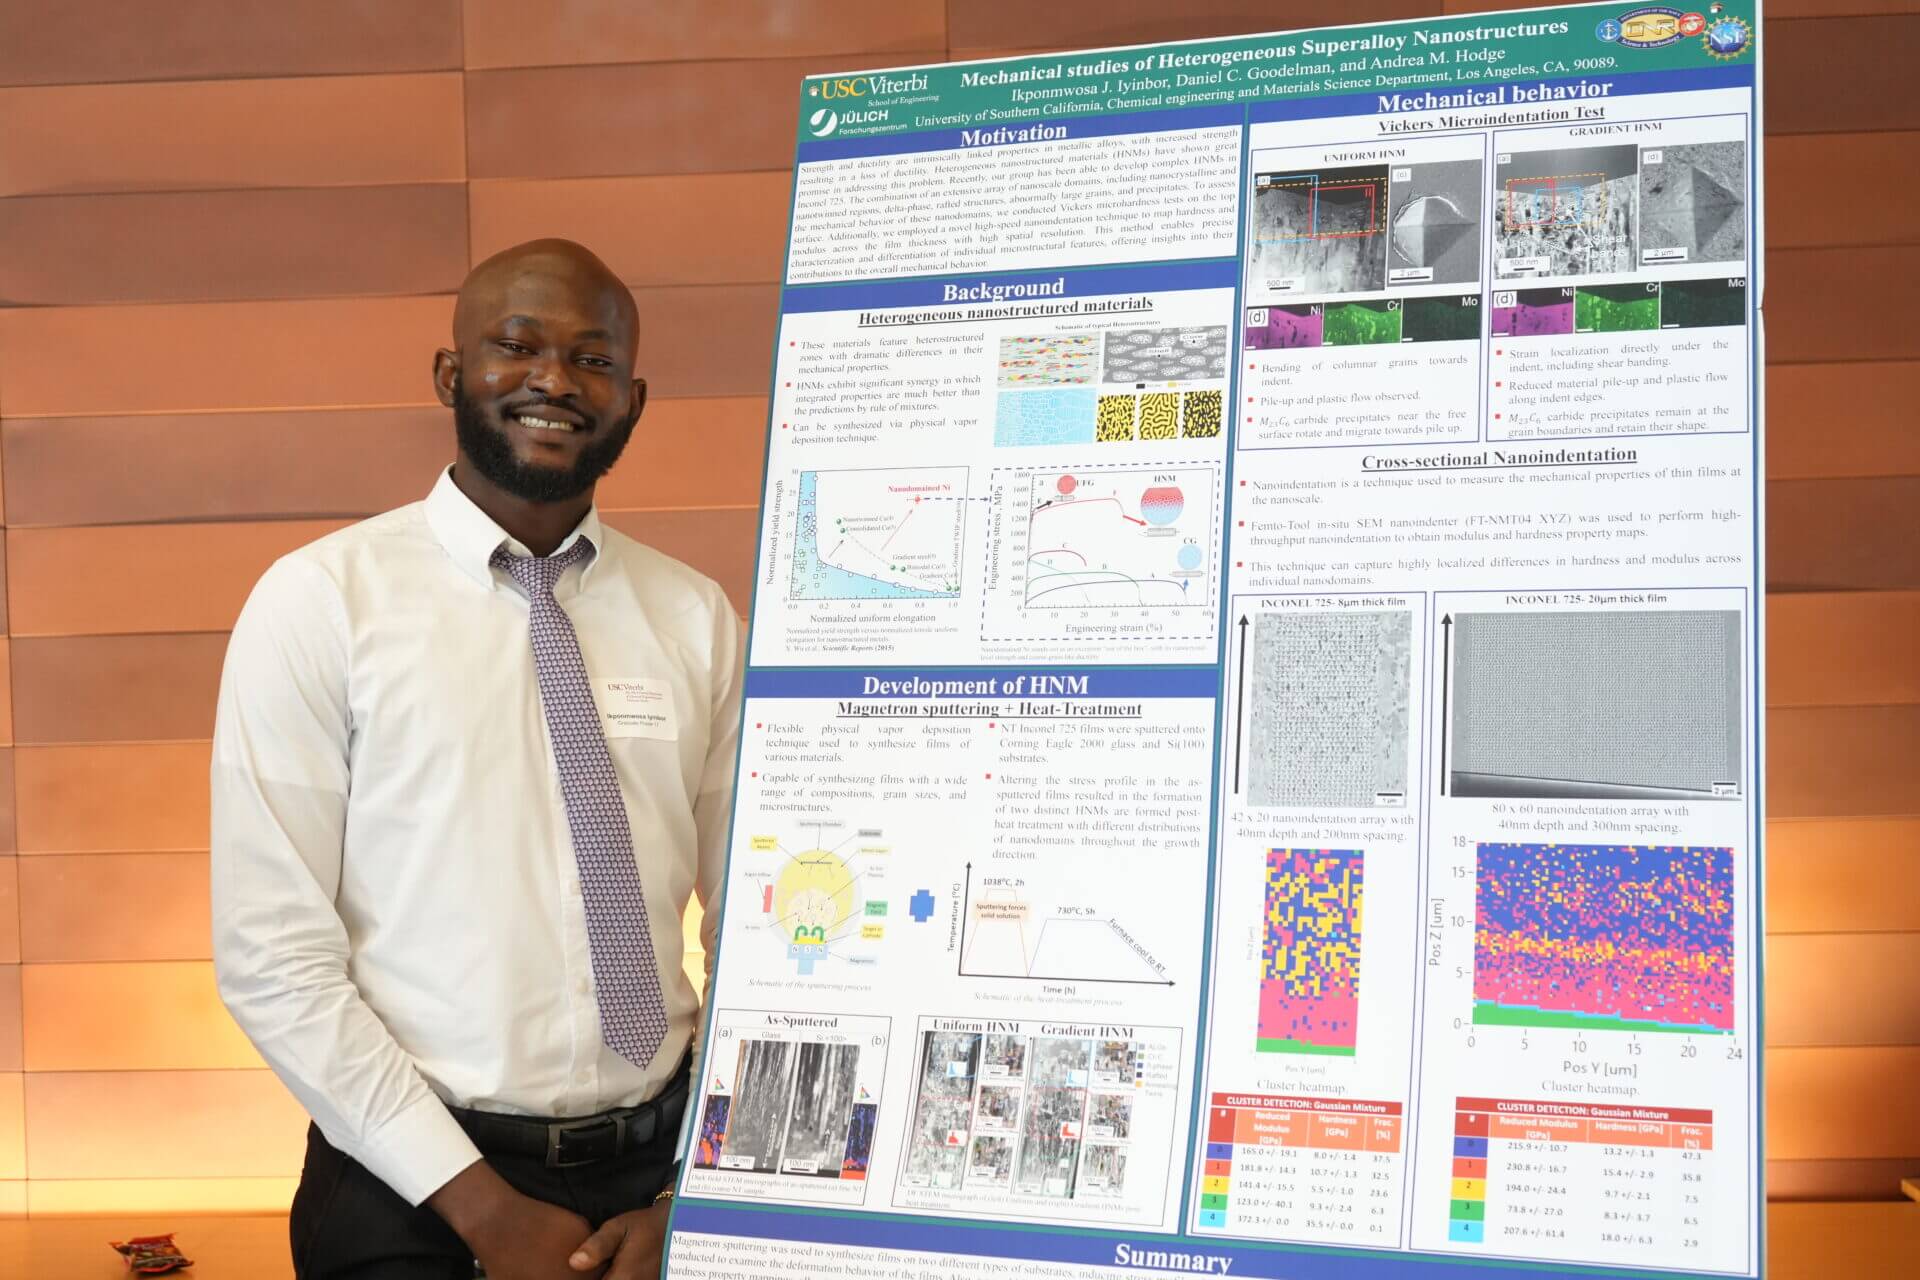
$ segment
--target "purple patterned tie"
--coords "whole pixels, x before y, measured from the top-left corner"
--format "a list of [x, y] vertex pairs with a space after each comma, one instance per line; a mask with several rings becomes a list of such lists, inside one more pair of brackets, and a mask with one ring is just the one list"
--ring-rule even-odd
[[571, 620], [555, 599], [554, 586], [567, 568], [584, 560], [593, 548], [582, 538], [565, 553], [545, 558], [511, 556], [503, 546], [494, 551], [491, 564], [509, 573], [527, 592], [534, 663], [578, 866], [603, 1038], [623, 1058], [643, 1068], [650, 1064], [668, 1029], [658, 968], [623, 799]]

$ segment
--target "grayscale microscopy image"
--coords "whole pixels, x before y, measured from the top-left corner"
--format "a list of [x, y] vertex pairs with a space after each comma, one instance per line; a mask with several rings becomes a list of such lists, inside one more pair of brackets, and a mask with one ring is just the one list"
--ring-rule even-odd
[[982, 1084], [980, 1089], [975, 1114], [976, 1127], [982, 1130], [1012, 1130], [1016, 1127], [1021, 1099], [1021, 1089], [1014, 1087]]
[[1640, 175], [1641, 213], [1640, 249], [1642, 262], [1743, 262], [1746, 252], [1746, 189], [1745, 143], [1734, 141], [1643, 148]]
[[786, 1129], [797, 1045], [786, 1041], [747, 1040], [741, 1044], [733, 1097], [721, 1154], [723, 1167], [770, 1171], [777, 1170], [781, 1145]]
[[950, 1189], [960, 1187], [972, 1121], [974, 1087], [979, 1068], [981, 1036], [975, 1033], [929, 1032], [923, 1036], [918, 1098], [915, 1106], [904, 1178], [910, 1183]]
[[1466, 613], [1453, 615], [1450, 780], [1454, 795], [1509, 797], [1663, 797], [1703, 799], [1736, 794], [1742, 771], [1742, 639], [1738, 611]]
[[1110, 331], [1105, 335], [1103, 382], [1141, 384], [1225, 378], [1229, 356], [1229, 327], [1201, 326], [1176, 328]]
[[1130, 1138], [1132, 1097], [1123, 1093], [1096, 1093], [1091, 1098], [1088, 1121], [1089, 1136], [1123, 1141]]
[[967, 1175], [967, 1184], [993, 1187], [1004, 1187], [1010, 1182], [1013, 1165], [1014, 1143], [1011, 1137], [983, 1135], [973, 1139], [972, 1153]]
[[1024, 1075], [1027, 1042], [1024, 1036], [998, 1034], [985, 1035], [982, 1051], [982, 1072], [988, 1077], [1011, 1078], [1016, 1079]]
[[859, 1049], [854, 1045], [803, 1043], [798, 1050], [788, 1129], [781, 1157], [781, 1169], [791, 1172], [815, 1172], [823, 1176], [839, 1177], [854, 1103]]
[[1404, 803], [1407, 790], [1412, 615], [1402, 610], [1329, 613], [1278, 612], [1254, 614], [1249, 692], [1250, 777], [1247, 802], [1260, 807], [1353, 806]]
[[1093, 1144], [1087, 1148], [1083, 1159], [1082, 1184], [1087, 1191], [1116, 1194], [1123, 1190], [1126, 1164], [1126, 1147]]
[[1086, 1093], [1085, 1088], [1037, 1087], [1029, 1090], [1016, 1169], [1016, 1186], [1023, 1192], [1068, 1199], [1074, 1194], [1077, 1157], [1080, 1149]]
[[1387, 259], [1387, 166], [1370, 165], [1307, 171], [1256, 170], [1249, 233], [1248, 298], [1255, 303], [1277, 296], [1308, 296], [1375, 291], [1384, 288]]
[[1637, 146], [1617, 145], [1501, 154], [1497, 166], [1495, 187], [1496, 269], [1498, 275], [1540, 278], [1633, 271], [1636, 267], [1635, 249], [1639, 187]]
[[1472, 159], [1394, 166], [1390, 183], [1388, 283], [1455, 283], [1476, 281], [1479, 277], [1483, 181], [1481, 161]]

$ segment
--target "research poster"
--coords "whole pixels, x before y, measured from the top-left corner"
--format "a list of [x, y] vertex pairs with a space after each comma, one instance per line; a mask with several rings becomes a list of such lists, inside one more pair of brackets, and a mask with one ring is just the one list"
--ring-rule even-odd
[[1759, 13], [1742, 3], [1689, 8], [1601, 4], [815, 77], [803, 81], [718, 969], [694, 1088], [668, 1264], [674, 1280], [855, 1276], [1084, 1278], [1174, 1272], [1308, 1280], [1625, 1273], [1756, 1276], [1761, 1268], [1762, 399]]

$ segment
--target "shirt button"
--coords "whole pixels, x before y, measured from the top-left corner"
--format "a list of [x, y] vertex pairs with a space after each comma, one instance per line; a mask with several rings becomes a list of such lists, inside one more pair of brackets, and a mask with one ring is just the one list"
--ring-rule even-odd
[[590, 981], [585, 978], [580, 978], [576, 984], [577, 993], [583, 996], [588, 994], [590, 990]]

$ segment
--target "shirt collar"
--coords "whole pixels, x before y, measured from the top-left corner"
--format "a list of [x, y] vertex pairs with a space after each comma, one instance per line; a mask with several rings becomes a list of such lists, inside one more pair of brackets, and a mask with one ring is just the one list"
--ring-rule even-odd
[[[450, 466], [443, 471], [425, 503], [426, 519], [431, 529], [456, 566], [475, 581], [494, 590], [500, 583], [490, 564], [494, 550], [504, 544], [512, 555], [525, 556], [532, 554], [526, 546], [506, 532], [453, 483]], [[600, 559], [605, 546], [603, 526], [595, 506], [590, 506], [586, 515], [554, 552], [555, 556], [569, 549], [576, 540], [586, 539], [595, 553], [580, 570], [582, 588]]]

